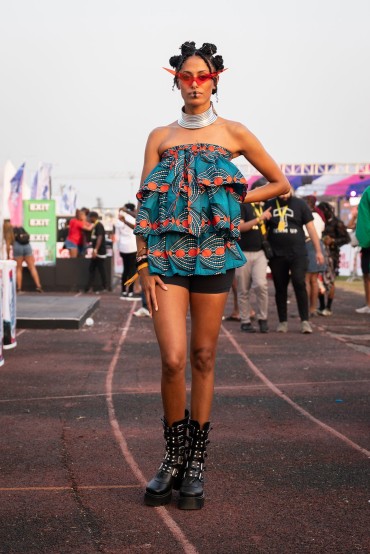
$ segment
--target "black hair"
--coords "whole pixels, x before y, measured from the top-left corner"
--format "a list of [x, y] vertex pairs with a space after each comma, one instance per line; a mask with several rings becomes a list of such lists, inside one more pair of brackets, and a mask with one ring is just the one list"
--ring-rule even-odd
[[[195, 42], [187, 41], [180, 46], [181, 54], [179, 55], [172, 56], [169, 60], [170, 65], [178, 72], [179, 72], [185, 61], [189, 58], [195, 55], [203, 59], [211, 73], [215, 71], [220, 71], [224, 69], [224, 64], [222, 56], [218, 55], [215, 56], [217, 49], [216, 45], [209, 43], [203, 43], [202, 47], [196, 49]], [[214, 88], [211, 93], [213, 94], [217, 93], [217, 79], [213, 78]], [[174, 82], [178, 87], [178, 80], [175, 75]]]
[[335, 216], [335, 211], [333, 207], [330, 203], [326, 202], [320, 202], [318, 205], [318, 207], [324, 214], [326, 220], [328, 220]]
[[99, 219], [99, 214], [95, 211], [90, 211], [89, 213], [89, 217], [91, 218], [95, 218]]

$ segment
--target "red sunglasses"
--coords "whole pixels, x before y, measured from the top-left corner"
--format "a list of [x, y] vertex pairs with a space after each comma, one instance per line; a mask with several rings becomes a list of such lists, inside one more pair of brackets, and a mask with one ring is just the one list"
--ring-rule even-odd
[[198, 76], [194, 76], [190, 74], [186, 73], [177, 72], [174, 70], [162, 67], [167, 71], [186, 84], [190, 84], [195, 81], [199, 87], [200, 86], [209, 80], [214, 78], [227, 69], [227, 68], [212, 73], [202, 74]]

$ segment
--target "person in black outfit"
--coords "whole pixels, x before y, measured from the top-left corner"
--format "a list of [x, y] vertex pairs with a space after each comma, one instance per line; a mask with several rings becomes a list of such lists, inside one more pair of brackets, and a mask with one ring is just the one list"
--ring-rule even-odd
[[271, 208], [272, 218], [267, 222], [268, 228], [268, 238], [274, 254], [269, 263], [271, 270], [275, 288], [275, 297], [279, 320], [277, 331], [285, 333], [288, 329], [287, 316], [287, 297], [288, 285], [291, 278], [296, 298], [301, 324], [301, 333], [313, 333], [309, 320], [308, 298], [305, 281], [305, 276], [308, 262], [305, 244], [304, 224], [313, 244], [316, 254], [317, 263], [324, 264], [324, 259], [320, 247], [320, 243], [314, 226], [312, 213], [304, 200], [294, 197], [291, 190], [288, 194], [280, 196], [266, 203], [265, 209]]
[[103, 224], [99, 220], [99, 214], [93, 211], [89, 213], [89, 219], [94, 225], [94, 226], [91, 232], [91, 239], [93, 248], [93, 252], [89, 269], [89, 279], [85, 291], [86, 292], [91, 291], [94, 280], [96, 269], [99, 271], [101, 278], [103, 290], [107, 290], [107, 281], [105, 269], [106, 250], [105, 231]]

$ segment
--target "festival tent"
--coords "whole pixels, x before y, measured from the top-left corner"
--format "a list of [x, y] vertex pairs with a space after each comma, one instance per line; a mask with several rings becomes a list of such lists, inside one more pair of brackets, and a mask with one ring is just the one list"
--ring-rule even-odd
[[291, 186], [295, 189], [299, 187], [311, 184], [313, 181], [319, 177], [319, 175], [313, 175], [305, 174], [303, 175], [286, 175], [287, 178]]
[[259, 175], [252, 175], [247, 178], [248, 185], [248, 189], [249, 188], [257, 181], [262, 178], [262, 175], [258, 174]]
[[370, 177], [366, 180], [362, 181], [349, 186], [346, 192], [346, 196], [355, 196], [362, 195], [366, 189], [366, 188], [370, 186]]
[[361, 175], [356, 174], [348, 177], [333, 184], [328, 186], [325, 194], [329, 196], [347, 196], [347, 191], [350, 186], [359, 184], [359, 185], [370, 178], [370, 175], [367, 174]]
[[299, 187], [296, 191], [296, 196], [304, 196], [313, 194], [317, 196], [322, 196], [326, 194], [326, 190], [328, 186], [344, 179], [347, 175], [337, 175], [327, 174], [313, 180], [311, 184]]

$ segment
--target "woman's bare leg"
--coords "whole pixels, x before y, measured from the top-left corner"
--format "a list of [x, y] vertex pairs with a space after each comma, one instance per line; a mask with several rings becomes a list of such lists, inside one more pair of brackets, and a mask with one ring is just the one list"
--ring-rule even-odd
[[38, 272], [37, 271], [35, 264], [34, 255], [29, 255], [31, 256], [25, 256], [25, 260], [29, 270], [32, 278], [37, 288], [41, 288], [41, 285]]
[[317, 277], [318, 279], [318, 273], [306, 273], [306, 284], [307, 292], [309, 300], [309, 314], [315, 313], [317, 309], [318, 295], [319, 291]]
[[69, 254], [70, 258], [77, 258], [78, 256], [78, 249], [76, 248], [69, 248], [68, 251], [69, 249]]
[[169, 284], [166, 291], [157, 286], [156, 291], [158, 303], [158, 311], [153, 312], [153, 318], [155, 330], [161, 354], [162, 366], [161, 393], [165, 418], [170, 427], [175, 422], [184, 419], [186, 404], [186, 389], [185, 376], [187, 352], [186, 318], [189, 302], [189, 291], [184, 287]]
[[23, 268], [22, 263], [23, 265], [23, 257], [17, 257], [15, 260], [17, 265], [16, 268], [16, 274], [17, 290], [20, 291], [22, 290], [22, 286]]
[[319, 288], [318, 287], [318, 273], [312, 273], [311, 276], [311, 282], [310, 303], [310, 313], [316, 313], [318, 301]]
[[192, 325], [191, 329], [190, 358], [192, 370], [191, 409], [191, 419], [198, 421], [201, 428], [205, 423], [209, 421], [212, 405], [214, 385], [214, 370], [218, 337], [228, 292], [215, 294], [191, 293], [190, 298], [191, 317]]

